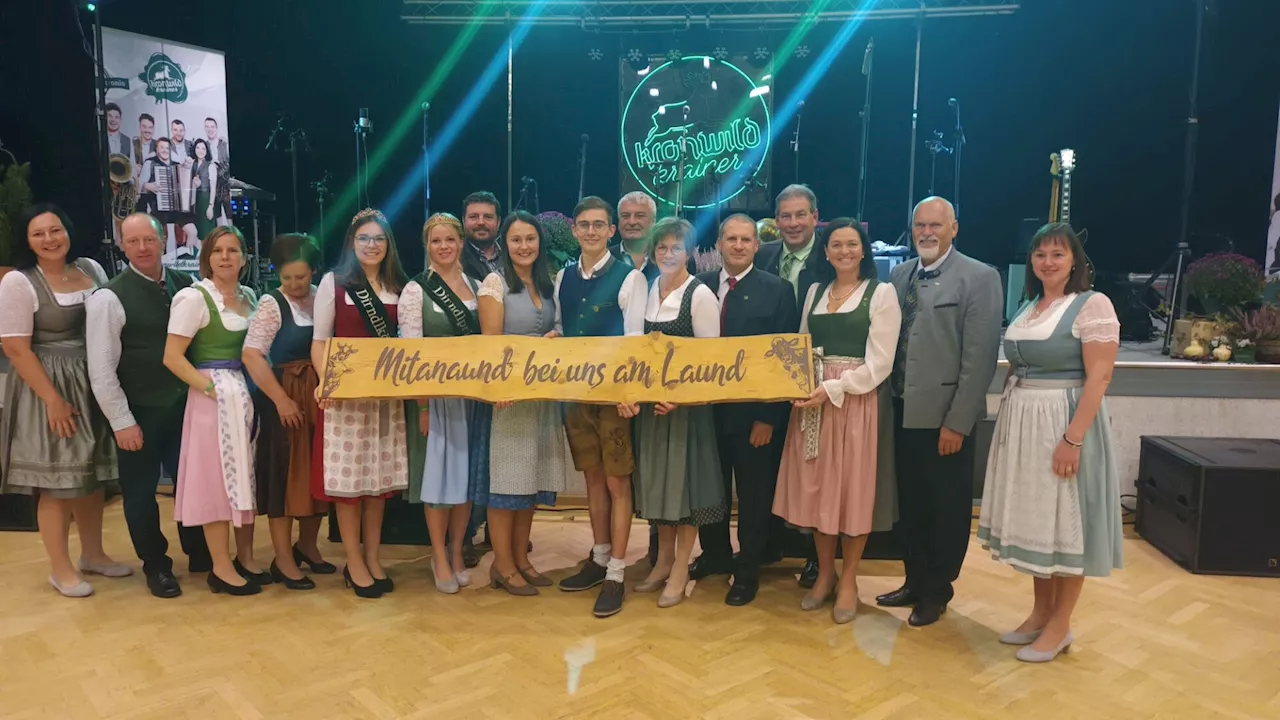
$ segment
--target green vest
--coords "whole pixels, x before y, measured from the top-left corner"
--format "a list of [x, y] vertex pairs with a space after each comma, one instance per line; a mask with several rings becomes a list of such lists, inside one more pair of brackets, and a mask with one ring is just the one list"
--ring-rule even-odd
[[[868, 282], [858, 306], [853, 311], [845, 313], [815, 314], [811, 306], [807, 324], [813, 347], [822, 347], [826, 356], [839, 356], [864, 359], [870, 327], [870, 304], [878, 283], [873, 277]], [[821, 301], [826, 285], [816, 288], [814, 306]]]
[[196, 289], [202, 294], [210, 316], [210, 323], [199, 330], [192, 339], [187, 354], [188, 359], [197, 367], [204, 363], [229, 360], [240, 361], [247, 329], [239, 331], [228, 331], [222, 323], [219, 312], [211, 296], [205, 288], [197, 285]]
[[164, 272], [165, 288], [131, 269], [119, 274], [105, 286], [119, 299], [127, 319], [121, 333], [121, 355], [117, 370], [118, 379], [130, 405], [141, 407], [169, 407], [185, 398], [188, 387], [164, 367], [163, 360], [172, 297], [178, 290], [192, 285], [193, 279], [185, 273], [168, 270]]

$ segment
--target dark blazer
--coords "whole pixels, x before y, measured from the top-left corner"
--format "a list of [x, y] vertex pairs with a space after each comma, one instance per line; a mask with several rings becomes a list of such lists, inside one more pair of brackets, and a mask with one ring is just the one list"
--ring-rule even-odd
[[490, 273], [488, 265], [477, 249], [468, 241], [464, 239], [463, 243], [462, 264], [464, 274], [480, 282], [482, 282]]
[[[755, 267], [776, 276], [780, 276], [780, 262], [784, 245], [782, 241], [761, 244], [755, 258]], [[817, 281], [814, 276], [813, 266], [817, 251], [816, 242], [815, 247], [807, 259], [798, 276], [795, 302], [798, 314], [800, 311], [810, 286]]]
[[[778, 277], [761, 271], [757, 265], [726, 296], [723, 304], [724, 336], [735, 337], [799, 332], [799, 312], [795, 304], [791, 285]], [[790, 402], [773, 403], [748, 402], [714, 405], [719, 432], [738, 432], [749, 433], [753, 423], [757, 421], [769, 424], [779, 433], [785, 429], [790, 413]], [[720, 269], [697, 274], [697, 279], [718, 295], [720, 284]]]

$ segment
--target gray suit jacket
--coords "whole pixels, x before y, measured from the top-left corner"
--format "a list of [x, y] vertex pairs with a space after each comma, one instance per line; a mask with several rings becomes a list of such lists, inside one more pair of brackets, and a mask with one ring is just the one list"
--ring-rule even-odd
[[[917, 292], [917, 313], [909, 334], [907, 353], [894, 361], [905, 363], [903, 427], [925, 429], [945, 427], [968, 436], [979, 419], [986, 418], [986, 394], [996, 371], [1002, 320], [1003, 293], [999, 274], [992, 268], [953, 249], [941, 266], [937, 277], [919, 282]], [[895, 266], [891, 273], [891, 281], [904, 305], [908, 286], [920, 266], [918, 257]]]

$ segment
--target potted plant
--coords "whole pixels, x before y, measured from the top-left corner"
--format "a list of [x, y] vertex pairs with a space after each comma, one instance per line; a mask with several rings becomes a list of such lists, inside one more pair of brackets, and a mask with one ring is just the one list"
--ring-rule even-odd
[[16, 230], [14, 226], [19, 223], [22, 216], [32, 204], [31, 190], [29, 184], [30, 167], [29, 163], [11, 165], [5, 168], [0, 178], [0, 278], [12, 268], [12, 244]]
[[1266, 305], [1248, 313], [1241, 324], [1243, 332], [1248, 333], [1256, 346], [1257, 360], [1266, 363], [1280, 363], [1280, 307]]
[[578, 257], [580, 253], [580, 248], [572, 233], [571, 222], [570, 218], [557, 211], [549, 211], [538, 214], [537, 218], [542, 226], [548, 255], [553, 275], [563, 268], [572, 260]]
[[1261, 266], [1253, 259], [1234, 253], [1217, 253], [1205, 256], [1189, 265], [1185, 281], [1188, 292], [1200, 300], [1207, 315], [1217, 315], [1260, 300], [1263, 294], [1265, 281]]

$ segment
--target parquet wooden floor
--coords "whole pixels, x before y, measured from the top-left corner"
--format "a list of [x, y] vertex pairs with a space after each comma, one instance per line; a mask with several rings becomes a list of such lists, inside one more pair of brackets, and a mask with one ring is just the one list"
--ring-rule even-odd
[[[516, 598], [480, 585], [446, 597], [431, 588], [425, 547], [388, 547], [385, 554], [398, 589], [383, 600], [358, 600], [334, 576], [320, 577], [316, 592], [288, 592], [276, 585], [249, 599], [210, 595], [201, 578], [180, 574], [187, 594], [176, 600], [152, 599], [139, 576], [124, 580], [92, 579], [98, 593], [88, 600], [61, 599], [45, 584], [46, 564], [36, 533], [0, 533], [0, 719], [181, 718], [613, 718], [629, 720], [677, 718], [953, 719], [1280, 718], [1280, 581], [1194, 576], [1180, 570], [1140, 539], [1126, 540], [1128, 568], [1105, 581], [1089, 582], [1078, 612], [1076, 652], [1045, 666], [1021, 665], [996, 636], [1020, 622], [1030, 603], [1030, 582], [971, 548], [952, 608], [939, 624], [920, 631], [905, 626], [906, 613], [863, 605], [855, 623], [837, 628], [827, 612], [802, 613], [794, 563], [767, 570], [758, 600], [744, 609], [724, 606], [724, 578], [698, 583], [684, 604], [660, 611], [654, 595], [630, 594], [622, 614], [604, 621], [590, 617], [595, 592]], [[535, 564], [560, 578], [582, 557], [590, 535], [584, 512], [541, 515], [534, 527]], [[900, 584], [900, 563], [866, 562], [859, 592], [865, 601]], [[118, 502], [107, 509], [107, 546], [117, 559], [134, 561]], [[643, 576], [645, 528], [634, 528], [629, 583]], [[265, 522], [259, 522], [260, 558], [271, 559]], [[339, 549], [326, 545], [329, 559], [340, 562]], [[473, 574], [486, 577], [490, 555]]]

